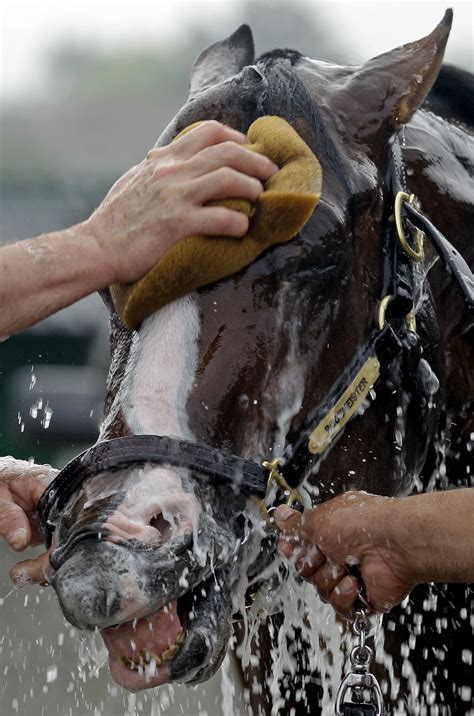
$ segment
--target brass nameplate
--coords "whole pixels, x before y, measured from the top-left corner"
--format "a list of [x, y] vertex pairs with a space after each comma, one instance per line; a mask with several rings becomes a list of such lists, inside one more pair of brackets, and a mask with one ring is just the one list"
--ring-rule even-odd
[[314, 454], [322, 454], [360, 407], [380, 375], [380, 364], [376, 356], [371, 356], [366, 361], [354, 379], [341, 396], [337, 402], [328, 412], [309, 437], [308, 450]]

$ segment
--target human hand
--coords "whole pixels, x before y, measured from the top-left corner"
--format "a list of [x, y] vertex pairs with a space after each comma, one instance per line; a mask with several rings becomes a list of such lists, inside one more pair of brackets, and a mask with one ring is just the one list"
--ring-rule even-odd
[[[38, 530], [34, 516], [38, 501], [49, 483], [54, 478], [58, 471], [47, 465], [36, 465], [9, 457], [0, 457], [0, 536], [16, 551], [22, 551], [28, 547], [41, 544], [42, 540]], [[32, 582], [43, 583], [47, 580], [43, 574], [48, 562], [49, 553], [45, 552], [37, 558], [23, 561], [16, 564], [10, 571], [10, 577], [19, 586]]]
[[[348, 617], [353, 613], [354, 603], [365, 586], [365, 597], [374, 611], [385, 612], [404, 599], [416, 583], [411, 575], [406, 553], [403, 546], [404, 539], [403, 524], [390, 518], [394, 499], [358, 492], [348, 492], [301, 514], [282, 505], [274, 512], [275, 522], [280, 531], [280, 538], [276, 546], [281, 555], [293, 561], [297, 570], [303, 578], [314, 585], [322, 598], [330, 603], [339, 614]], [[348, 573], [349, 566], [356, 566], [361, 579]]]
[[248, 218], [240, 212], [220, 206], [207, 206], [209, 201], [228, 198], [243, 198], [254, 202], [263, 190], [262, 183], [278, 170], [277, 166], [267, 158], [242, 146], [247, 140], [246, 136], [215, 121], [206, 121], [166, 146], [150, 150], [145, 160], [131, 169], [116, 182], [102, 203], [83, 226], [96, 240], [110, 277], [109, 283], [133, 281], [141, 277], [154, 266], [170, 247], [181, 239], [194, 234], [236, 237], [245, 235], [248, 228]]

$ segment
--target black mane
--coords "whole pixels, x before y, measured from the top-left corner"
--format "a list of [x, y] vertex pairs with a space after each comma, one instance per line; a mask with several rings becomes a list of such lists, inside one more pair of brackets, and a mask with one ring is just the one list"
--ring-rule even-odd
[[274, 49], [274, 50], [266, 52], [259, 56], [256, 61], [258, 62], [260, 61], [265, 63], [277, 59], [288, 59], [293, 66], [302, 56], [300, 52], [290, 49]]
[[474, 127], [474, 74], [450, 65], [443, 65], [425, 103], [424, 107], [447, 119], [462, 122], [470, 127]]

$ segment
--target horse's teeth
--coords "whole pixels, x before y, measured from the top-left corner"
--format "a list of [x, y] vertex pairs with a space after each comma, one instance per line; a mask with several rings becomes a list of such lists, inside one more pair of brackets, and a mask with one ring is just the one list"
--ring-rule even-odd
[[181, 629], [176, 639], [176, 644], [180, 644], [179, 645], [183, 643], [185, 635], [185, 633], [184, 629], [181, 628]]
[[158, 667], [162, 663], [162, 659], [153, 652], [148, 650], [142, 650], [139, 652], [140, 660], [145, 666], [150, 664], [153, 660]]
[[138, 670], [149, 665], [153, 660], [158, 667], [165, 661], [170, 660], [176, 656], [185, 637], [185, 631], [181, 629], [176, 639], [176, 643], [170, 646], [162, 652], [161, 657], [156, 655], [154, 652], [146, 649], [140, 650], [138, 654], [138, 661], [135, 661], [125, 656], [121, 656], [120, 660], [125, 667], [131, 670]]
[[163, 661], [172, 659], [178, 652], [180, 648], [179, 644], [174, 644], [166, 649], [162, 654], [161, 656]]
[[135, 670], [139, 667], [138, 666], [134, 661], [127, 657], [121, 655], [120, 659], [121, 663], [127, 668], [131, 670]]

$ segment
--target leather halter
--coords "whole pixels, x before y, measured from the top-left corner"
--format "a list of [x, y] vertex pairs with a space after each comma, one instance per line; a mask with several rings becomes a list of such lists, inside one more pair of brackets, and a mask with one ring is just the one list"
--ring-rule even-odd
[[[282, 456], [260, 464], [218, 449], [170, 436], [136, 435], [116, 438], [98, 443], [76, 457], [64, 467], [48, 487], [38, 503], [37, 519], [46, 544], [50, 546], [55, 526], [49, 520], [51, 513], [62, 509], [86, 480], [100, 473], [146, 462], [183, 467], [192, 470], [195, 479], [210, 479], [238, 493], [259, 498], [266, 517], [265, 497], [274, 482], [283, 490], [289, 504], [298, 498], [298, 488], [332, 448], [348, 422], [359, 413], [375, 383], [402, 351], [409, 357], [408, 364], [416, 382], [416, 369], [421, 356], [415, 318], [416, 299], [422, 288], [414, 277], [413, 262], [422, 259], [423, 236], [429, 239], [454, 281], [469, 309], [474, 311], [474, 276], [464, 259], [444, 236], [417, 208], [415, 198], [406, 193], [400, 147], [396, 141], [392, 148], [392, 157], [390, 183], [395, 205], [398, 210], [397, 222], [398, 240], [393, 216], [388, 219], [384, 242], [385, 276], [383, 295], [379, 303], [378, 324], [330, 389], [325, 398], [314, 410], [294, 444], [287, 446]], [[415, 228], [424, 233], [413, 236], [412, 227], [405, 222], [407, 218]], [[412, 239], [407, 242], [406, 231]]]

